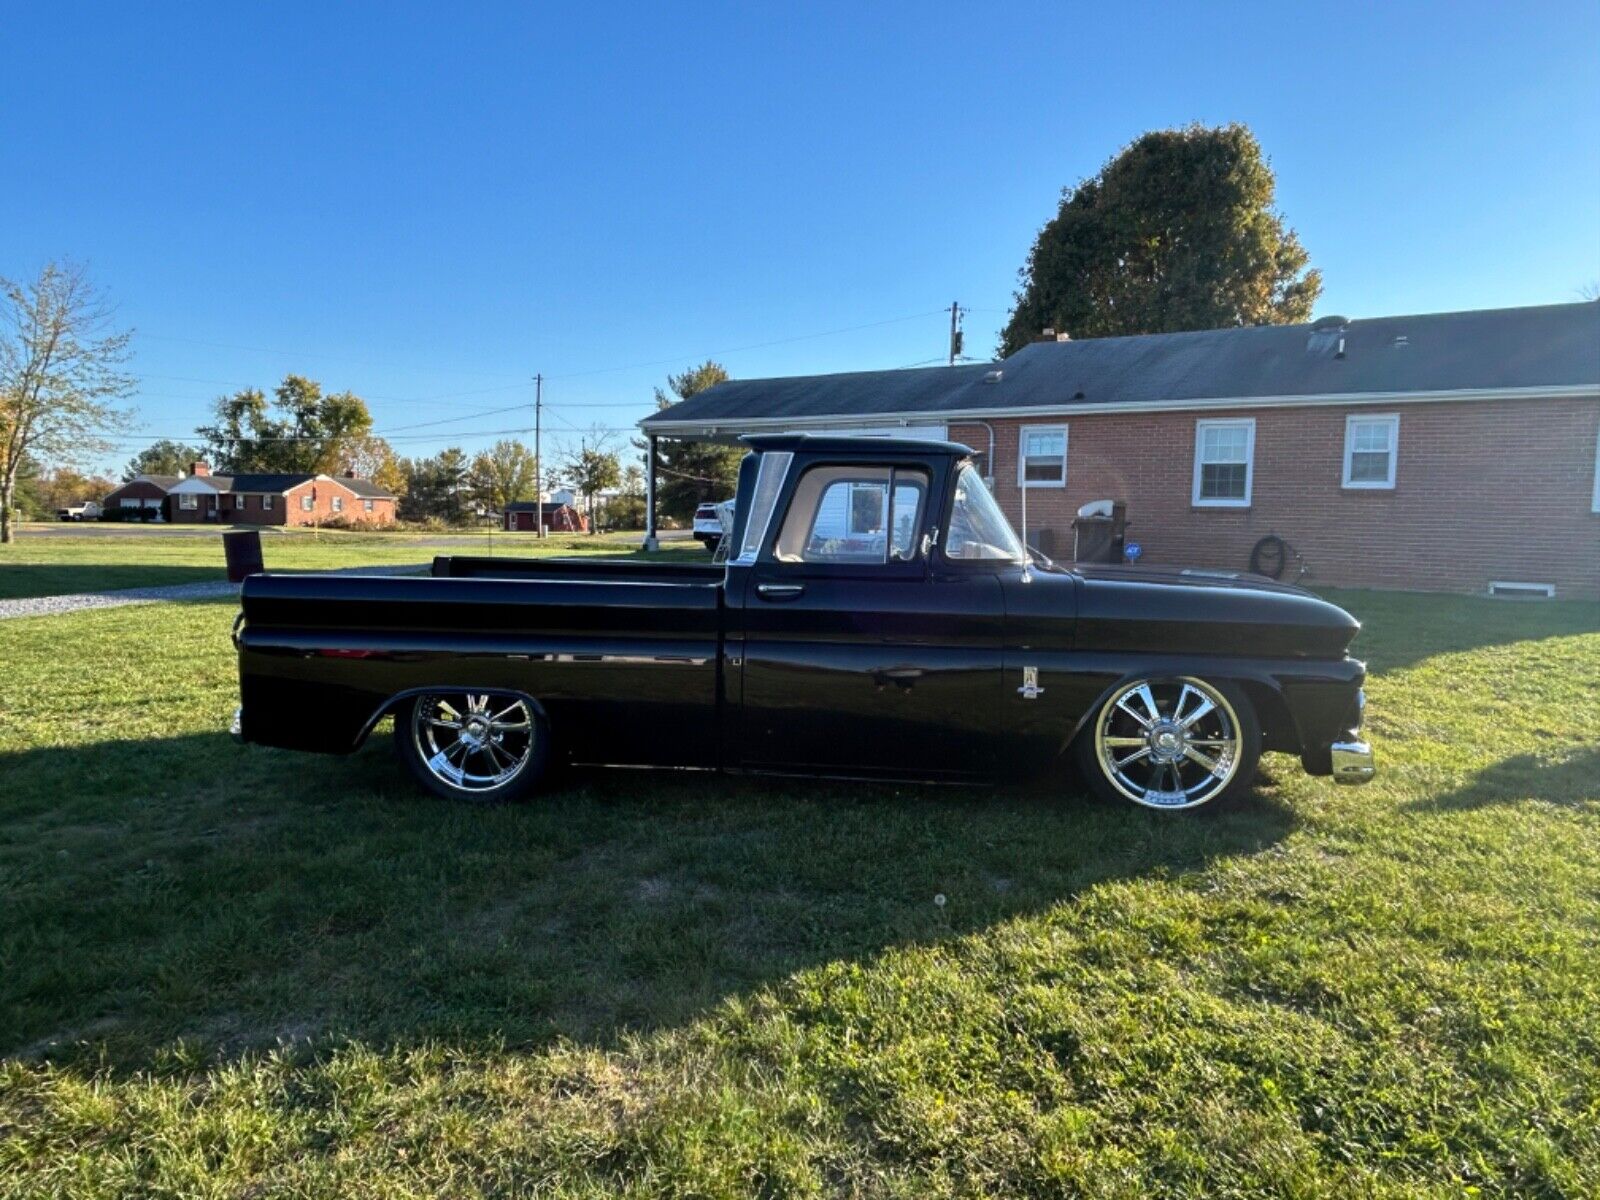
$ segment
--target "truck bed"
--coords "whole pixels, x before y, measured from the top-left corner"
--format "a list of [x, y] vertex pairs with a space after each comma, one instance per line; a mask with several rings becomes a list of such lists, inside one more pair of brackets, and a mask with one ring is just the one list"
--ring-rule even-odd
[[703, 766], [716, 755], [720, 677], [723, 569], [636, 564], [455, 558], [435, 563], [435, 577], [360, 577], [326, 574], [254, 575], [243, 583], [239, 648], [244, 737], [249, 741], [295, 749], [353, 750], [390, 705], [428, 689], [457, 687], [534, 695], [564, 751], [579, 761]]

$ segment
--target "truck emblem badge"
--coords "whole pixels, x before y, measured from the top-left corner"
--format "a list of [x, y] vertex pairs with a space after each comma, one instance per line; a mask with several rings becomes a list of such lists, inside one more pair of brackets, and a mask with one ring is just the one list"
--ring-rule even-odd
[[1023, 671], [1023, 685], [1016, 690], [1024, 699], [1031, 700], [1035, 699], [1043, 693], [1044, 689], [1038, 686], [1038, 669], [1034, 666], [1024, 666]]

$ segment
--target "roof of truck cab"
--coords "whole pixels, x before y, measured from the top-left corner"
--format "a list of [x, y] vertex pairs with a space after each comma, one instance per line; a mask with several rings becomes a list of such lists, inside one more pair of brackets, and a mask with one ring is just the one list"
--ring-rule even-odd
[[939, 454], [966, 456], [975, 453], [971, 448], [961, 443], [941, 440], [896, 438], [891, 436], [854, 436], [831, 434], [779, 433], [773, 434], [747, 435], [740, 439], [746, 445], [759, 452], [780, 451], [815, 453], [861, 453], [879, 456], [897, 456]]

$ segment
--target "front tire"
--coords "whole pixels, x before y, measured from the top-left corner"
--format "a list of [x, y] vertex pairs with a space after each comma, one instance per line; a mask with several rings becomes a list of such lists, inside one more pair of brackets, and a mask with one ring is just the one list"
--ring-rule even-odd
[[396, 710], [394, 732], [396, 752], [419, 783], [440, 798], [487, 804], [515, 801], [528, 795], [543, 776], [549, 757], [549, 727], [527, 698], [510, 694], [443, 690], [414, 697]]
[[1189, 677], [1133, 679], [1114, 688], [1097, 710], [1074, 744], [1078, 765], [1095, 792], [1102, 797], [1162, 811], [1181, 811], [1214, 805], [1246, 789], [1255, 776], [1263, 741], [1258, 718], [1244, 693], [1235, 684]]

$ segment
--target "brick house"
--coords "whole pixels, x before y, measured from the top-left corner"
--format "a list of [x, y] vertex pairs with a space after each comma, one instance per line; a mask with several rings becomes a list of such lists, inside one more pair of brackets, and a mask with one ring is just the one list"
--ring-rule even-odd
[[211, 523], [294, 526], [335, 523], [393, 525], [396, 513], [396, 498], [368, 480], [311, 473], [215, 475], [204, 462], [192, 463], [190, 473], [168, 489], [168, 519], [178, 524]]
[[154, 510], [158, 515], [155, 519], [170, 519], [167, 498], [170, 490], [182, 480], [183, 476], [139, 475], [109, 493], [101, 502], [102, 511], [107, 512], [114, 510]]
[[1127, 502], [1128, 538], [1141, 544], [1144, 563], [1244, 570], [1259, 539], [1277, 534], [1305, 559], [1308, 583], [1483, 593], [1496, 584], [1538, 584], [1565, 598], [1600, 599], [1600, 303], [1590, 303], [1357, 320], [1329, 317], [1311, 324], [1071, 341], [1049, 337], [993, 364], [722, 383], [640, 423], [647, 436], [728, 441], [747, 431], [826, 430], [952, 438], [977, 449], [994, 491], [1013, 522], [1020, 525], [1022, 490], [1027, 487], [1030, 542], [1070, 560], [1078, 506], [1101, 499]]

